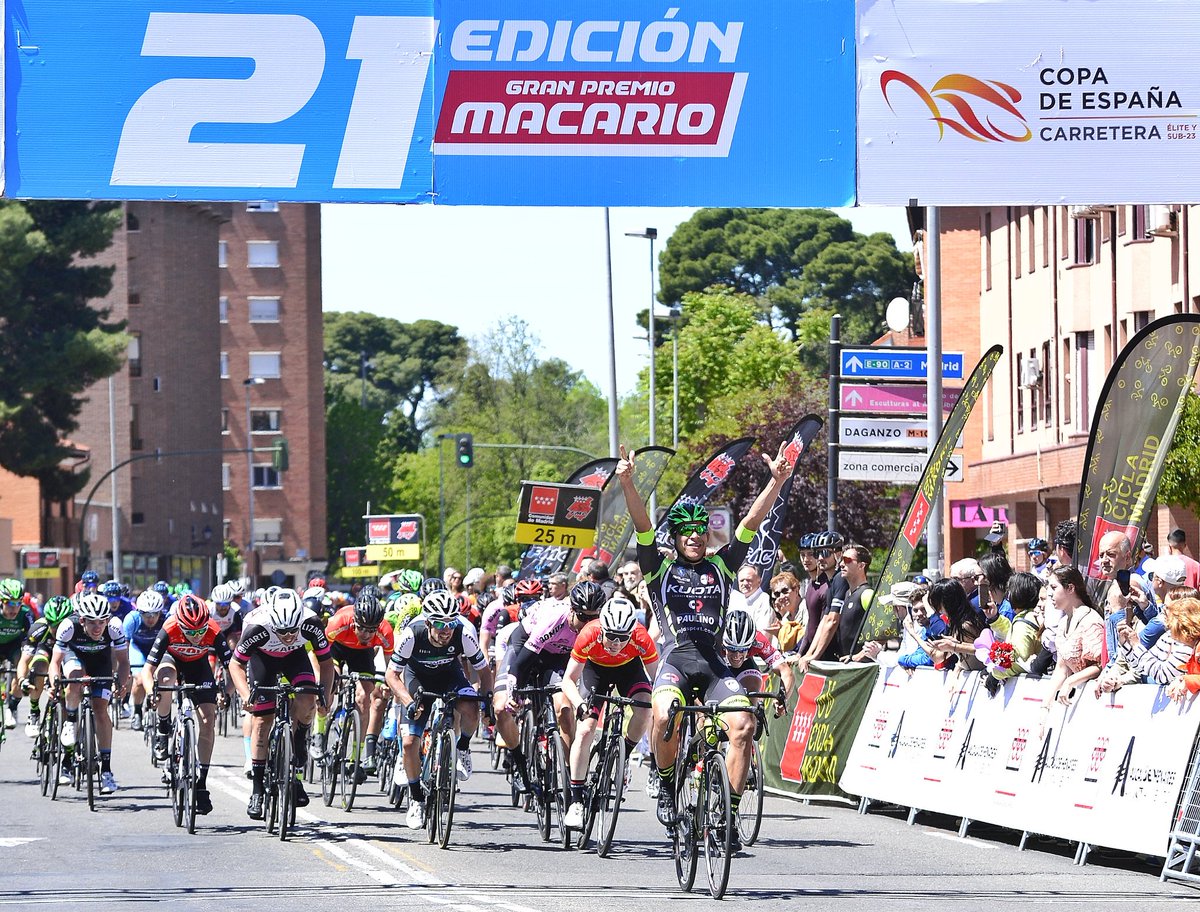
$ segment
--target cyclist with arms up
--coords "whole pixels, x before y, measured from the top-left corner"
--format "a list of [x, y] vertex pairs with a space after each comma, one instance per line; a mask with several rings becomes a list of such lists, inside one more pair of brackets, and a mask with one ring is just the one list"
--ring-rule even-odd
[[[793, 468], [781, 444], [776, 458], [762, 457], [772, 476], [736, 529], [732, 541], [709, 558], [707, 554], [709, 512], [700, 505], [676, 504], [666, 518], [677, 557], [667, 558], [655, 546], [654, 530], [645, 505], [633, 484], [633, 456], [622, 446], [616, 471], [635, 530], [639, 565], [644, 575], [663, 640], [663, 655], [654, 684], [651, 729], [653, 757], [661, 782], [657, 813], [660, 823], [671, 827], [675, 818], [673, 777], [678, 743], [678, 729], [669, 741], [663, 739], [674, 700], [685, 704], [693, 692], [704, 700], [730, 706], [749, 706], [747, 694], [720, 655], [719, 642], [731, 588], [758, 529]], [[752, 714], [736, 711], [725, 716], [730, 744], [728, 766], [734, 811], [744, 787], [755, 724]]]

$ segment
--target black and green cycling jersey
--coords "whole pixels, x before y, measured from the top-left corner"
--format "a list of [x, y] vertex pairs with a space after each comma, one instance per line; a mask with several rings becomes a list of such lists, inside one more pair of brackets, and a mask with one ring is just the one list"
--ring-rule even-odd
[[33, 623], [32, 615], [27, 607], [23, 605], [15, 617], [11, 618], [0, 615], [0, 645], [6, 645], [15, 642], [23, 642]]

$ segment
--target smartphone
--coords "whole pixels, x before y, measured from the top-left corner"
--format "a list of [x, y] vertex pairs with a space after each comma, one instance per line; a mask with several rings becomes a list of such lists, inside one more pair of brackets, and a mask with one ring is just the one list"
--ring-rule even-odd
[[1128, 596], [1130, 592], [1130, 578], [1131, 572], [1127, 569], [1117, 570], [1115, 577], [1116, 581], [1123, 596]]

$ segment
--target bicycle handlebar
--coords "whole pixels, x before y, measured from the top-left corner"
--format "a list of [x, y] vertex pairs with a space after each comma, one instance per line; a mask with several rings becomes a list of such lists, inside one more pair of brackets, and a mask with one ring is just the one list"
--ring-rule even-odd
[[591, 699], [596, 700], [615, 705], [630, 706], [641, 708], [651, 708], [650, 702], [625, 697], [618, 695], [614, 696], [608, 695], [593, 695]]
[[705, 715], [717, 715], [734, 712], [748, 712], [753, 713], [757, 710], [754, 705], [738, 706], [730, 706], [713, 703], [682, 705], [678, 700], [674, 700], [670, 706], [668, 723], [663, 736], [663, 742], [670, 740], [675, 731], [677, 717], [682, 714]]

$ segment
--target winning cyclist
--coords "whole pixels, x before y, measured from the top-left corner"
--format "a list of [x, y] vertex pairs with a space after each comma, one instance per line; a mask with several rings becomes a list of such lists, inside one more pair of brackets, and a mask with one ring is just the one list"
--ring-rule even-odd
[[[334, 677], [329, 645], [321, 622], [310, 612], [306, 613], [297, 594], [290, 589], [273, 589], [264, 599], [262, 608], [247, 617], [244, 631], [230, 665], [230, 675], [251, 716], [251, 764], [252, 792], [247, 808], [248, 817], [258, 820], [263, 819], [267, 741], [275, 711], [275, 699], [264, 697], [252, 700], [253, 691], [258, 685], [273, 686], [282, 675], [294, 686], [316, 684], [313, 668], [305, 648], [306, 643], [312, 643], [314, 656], [319, 663], [320, 683], [325, 701], [329, 702]], [[292, 712], [293, 726], [293, 764], [301, 767], [307, 755], [309, 729], [316, 711], [316, 695], [304, 693], [295, 695]], [[297, 807], [305, 807], [310, 800], [298, 779], [293, 779], [294, 799]]]
[[[331, 645], [331, 657], [336, 664], [351, 672], [367, 675], [376, 674], [375, 651], [381, 649], [385, 658], [391, 655], [394, 644], [393, 629], [385, 618], [385, 605], [374, 593], [364, 589], [354, 604], [341, 609], [332, 616], [326, 625], [326, 636]], [[359, 680], [356, 689], [356, 701], [361, 718], [367, 722], [362, 763], [356, 766], [355, 775], [360, 782], [376, 770], [375, 750], [378, 737], [383, 725], [387, 698], [381, 687], [373, 682]]]
[[[734, 533], [733, 540], [710, 557], [707, 552], [709, 514], [702, 505], [677, 504], [668, 512], [667, 522], [677, 556], [665, 557], [655, 546], [655, 533], [645, 505], [633, 484], [633, 456], [622, 446], [616, 472], [636, 534], [638, 561], [645, 578], [664, 643], [663, 655], [654, 684], [651, 735], [653, 757], [661, 782], [657, 813], [660, 823], [669, 827], [675, 822], [674, 768], [678, 746], [678, 728], [670, 740], [664, 740], [673, 702], [687, 703], [693, 693], [725, 706], [748, 706], [750, 701], [719, 653], [719, 640], [732, 586], [758, 529], [793, 469], [781, 443], [775, 459], [762, 455], [772, 479], [759, 494]], [[755, 723], [750, 713], [733, 712], [725, 716], [730, 744], [728, 766], [731, 788], [731, 805], [735, 811], [745, 784]]]
[[426, 701], [421, 698], [422, 692], [437, 694], [456, 692], [466, 698], [455, 705], [455, 730], [458, 735], [458, 778], [465, 781], [472, 773], [470, 738], [478, 723], [479, 694], [466, 678], [461, 660], [465, 659], [478, 671], [483, 689], [489, 690], [493, 683], [492, 672], [480, 650], [475, 629], [459, 612], [458, 599], [444, 588], [431, 590], [422, 601], [422, 613], [408, 624], [397, 636], [395, 649], [386, 673], [386, 681], [396, 700], [403, 707], [405, 720], [402, 748], [403, 772], [407, 776], [410, 801], [405, 823], [409, 828], [419, 830], [424, 826], [424, 790], [420, 780], [420, 742], [427, 720]]
[[[213, 808], [207, 786], [207, 777], [214, 743], [217, 693], [214, 675], [208, 659], [212, 652], [226, 670], [232, 656], [227, 642], [204, 600], [190, 593], [182, 595], [175, 603], [172, 617], [165, 622], [145, 660], [143, 686], [152, 690], [156, 684], [172, 688], [180, 678], [186, 684], [197, 685], [200, 689], [191, 694], [199, 721], [198, 742], [199, 767], [196, 785], [196, 809], [198, 814], [209, 814]], [[157, 706], [158, 724], [155, 741], [155, 755], [161, 760], [167, 757], [172, 695], [168, 690], [159, 694]]]
[[[564, 825], [578, 830], [583, 824], [583, 798], [592, 741], [601, 715], [601, 704], [592, 701], [592, 696], [607, 695], [614, 687], [622, 697], [646, 699], [651, 690], [648, 668], [652, 668], [658, 657], [657, 647], [644, 626], [637, 621], [636, 609], [632, 602], [616, 595], [602, 607], [599, 618], [586, 624], [576, 639], [562, 683], [562, 690], [580, 719], [570, 753], [571, 803], [564, 818]], [[626, 758], [633, 751], [646, 729], [649, 719], [649, 709], [634, 706], [626, 733]]]
[[62, 622], [58, 627], [49, 672], [52, 689], [58, 690], [62, 680], [66, 678], [65, 717], [60, 736], [62, 745], [69, 750], [75, 747], [79, 704], [82, 698], [81, 685], [70, 683], [71, 679], [81, 677], [115, 677], [115, 686], [97, 682], [89, 685], [89, 696], [95, 719], [101, 766], [100, 793], [105, 794], [115, 792], [118, 786], [111, 770], [111, 750], [112, 726], [108, 713], [108, 701], [115, 692], [118, 696], [124, 692], [129, 677], [127, 641], [120, 621], [111, 614], [108, 599], [97, 593], [77, 597], [75, 617]]

